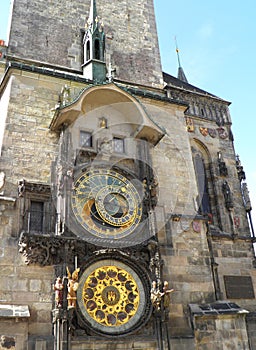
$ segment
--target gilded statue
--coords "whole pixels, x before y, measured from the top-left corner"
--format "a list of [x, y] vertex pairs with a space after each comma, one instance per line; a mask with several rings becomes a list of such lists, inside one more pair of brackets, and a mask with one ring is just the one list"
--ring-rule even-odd
[[162, 294], [164, 309], [168, 308], [170, 304], [170, 294], [175, 291], [173, 290], [175, 289], [169, 289], [169, 285], [168, 281], [164, 281], [163, 292], [160, 294]]
[[71, 274], [68, 267], [67, 268], [68, 280], [67, 289], [68, 293], [67, 294], [68, 308], [75, 308], [76, 306], [76, 298], [77, 300], [76, 293], [79, 285], [78, 280], [78, 276], [80, 269], [81, 268], [78, 268]]

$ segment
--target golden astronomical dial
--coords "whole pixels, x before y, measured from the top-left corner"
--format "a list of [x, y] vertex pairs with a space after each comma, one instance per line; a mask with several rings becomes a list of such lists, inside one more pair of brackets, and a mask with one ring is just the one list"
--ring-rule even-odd
[[84, 285], [83, 294], [84, 307], [85, 307], [88, 313], [95, 321], [104, 326], [111, 327], [121, 325], [126, 323], [136, 314], [139, 303], [139, 291], [136, 283], [131, 274], [121, 268], [114, 266], [103, 266], [93, 271], [88, 277]]
[[78, 223], [87, 231], [96, 237], [103, 238], [118, 239], [129, 235], [140, 224], [142, 213], [142, 207], [140, 195], [134, 185], [128, 179], [117, 172], [112, 170], [100, 169], [93, 169], [84, 173], [75, 181], [71, 199], [71, 204], [73, 212]]
[[83, 314], [87, 320], [96, 330], [100, 330], [106, 333], [112, 334], [118, 331], [126, 330], [137, 322], [143, 312], [145, 300], [145, 295], [143, 286], [137, 274], [131, 268], [120, 262], [115, 262], [111, 260], [95, 263], [83, 274], [82, 279], [79, 284], [78, 297], [78, 304]]

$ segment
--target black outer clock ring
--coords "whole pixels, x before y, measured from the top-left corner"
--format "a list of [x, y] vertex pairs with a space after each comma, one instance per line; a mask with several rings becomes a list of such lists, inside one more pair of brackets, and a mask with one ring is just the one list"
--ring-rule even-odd
[[[98, 255], [90, 258], [92, 259], [85, 264], [79, 281], [79, 285], [77, 293], [77, 301], [78, 305], [77, 309], [80, 326], [85, 329], [89, 329], [97, 334], [110, 338], [122, 337], [133, 333], [137, 331], [146, 324], [151, 316], [153, 310], [150, 295], [151, 284], [147, 269], [143, 264], [139, 264], [132, 258], [127, 258], [116, 253], [114, 258], [111, 254], [107, 253], [107, 254]], [[82, 298], [84, 281], [89, 274], [94, 268], [95, 266], [98, 267], [105, 264], [111, 264], [123, 267], [130, 272], [138, 283], [143, 293], [143, 299], [134, 322], [125, 325], [125, 327], [111, 327], [107, 329], [96, 323], [88, 317], [84, 308], [84, 303]]]

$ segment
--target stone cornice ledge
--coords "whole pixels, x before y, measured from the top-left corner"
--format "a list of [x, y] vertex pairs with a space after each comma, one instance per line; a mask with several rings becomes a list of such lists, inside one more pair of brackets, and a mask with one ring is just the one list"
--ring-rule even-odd
[[16, 198], [12, 197], [8, 197], [1, 195], [0, 196], [0, 203], [9, 205], [14, 206], [16, 202]]
[[3, 318], [28, 318], [30, 317], [30, 313], [28, 305], [18, 305], [4, 304], [0, 304], [0, 319]]

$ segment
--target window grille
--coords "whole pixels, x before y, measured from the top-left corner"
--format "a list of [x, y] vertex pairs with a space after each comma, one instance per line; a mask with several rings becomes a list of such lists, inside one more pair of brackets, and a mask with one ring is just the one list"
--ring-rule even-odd
[[113, 139], [114, 152], [119, 153], [125, 153], [125, 150], [124, 139], [115, 137]]

